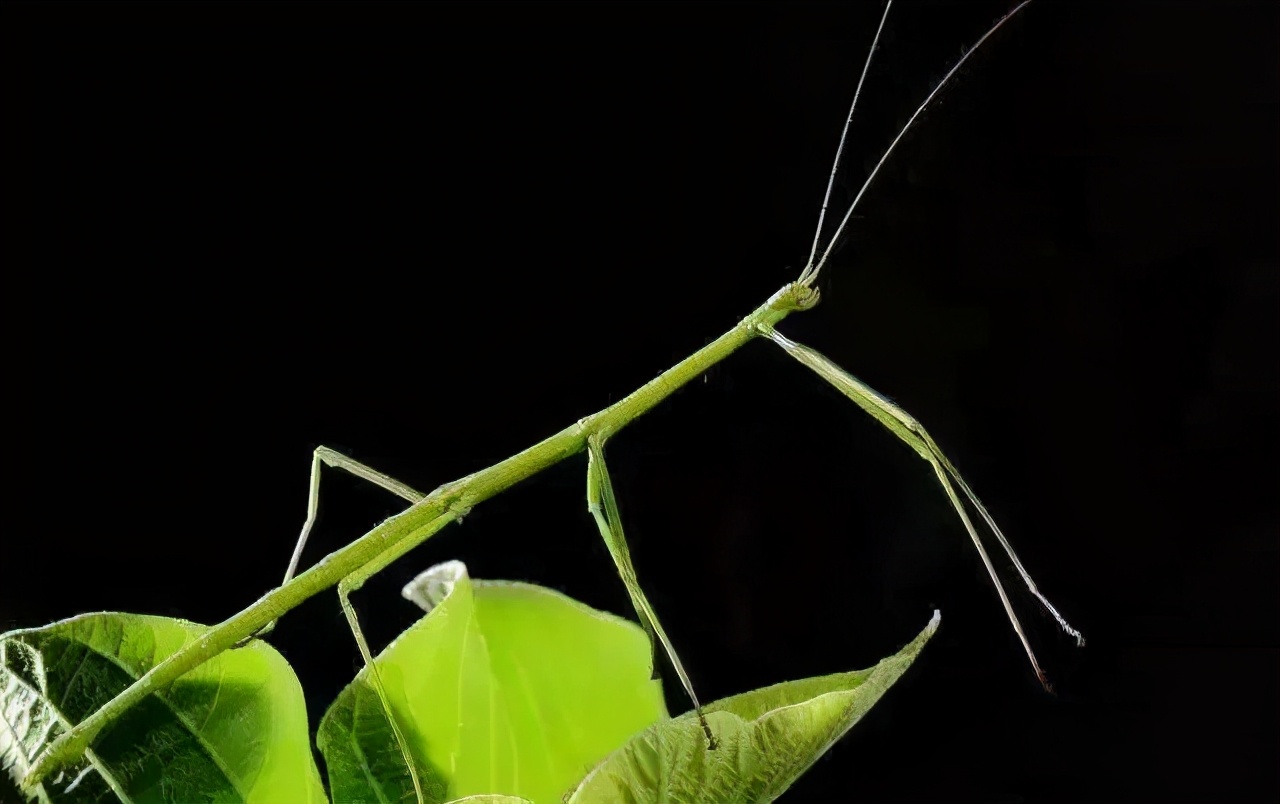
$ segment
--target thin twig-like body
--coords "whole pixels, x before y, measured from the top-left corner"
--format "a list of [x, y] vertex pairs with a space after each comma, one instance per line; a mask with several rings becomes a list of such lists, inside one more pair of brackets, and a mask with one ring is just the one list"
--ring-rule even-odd
[[53, 742], [31, 767], [23, 783], [33, 785], [80, 756], [105, 726], [150, 694], [162, 689], [184, 674], [259, 631], [307, 599], [371, 565], [383, 566], [422, 542], [460, 514], [512, 486], [585, 449], [588, 437], [608, 438], [748, 342], [793, 312], [812, 308], [819, 298], [816, 290], [794, 283], [787, 285], [730, 330], [618, 402], [567, 427], [539, 443], [488, 468], [439, 487], [400, 514], [391, 517], [355, 541], [334, 552], [223, 623], [211, 628], [204, 638], [174, 653], [97, 711]]

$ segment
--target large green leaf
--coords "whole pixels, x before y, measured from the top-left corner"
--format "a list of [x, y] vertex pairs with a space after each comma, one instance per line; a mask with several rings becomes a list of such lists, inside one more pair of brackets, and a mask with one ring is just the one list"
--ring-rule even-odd
[[619, 802], [672, 802], [718, 804], [725, 802], [769, 802], [779, 796], [835, 742], [865, 714], [910, 665], [939, 623], [937, 614], [915, 641], [871, 669], [788, 682], [727, 698], [705, 707], [704, 712], [719, 745], [710, 751], [702, 730], [693, 712], [652, 725], [591, 771], [567, 800], [572, 804], [615, 804]]
[[[96, 739], [83, 764], [44, 782], [31, 795], [42, 802], [83, 801], [168, 802], [324, 802], [320, 776], [311, 754], [305, 705], [300, 684], [281, 654], [257, 640], [243, 648], [227, 651], [178, 679], [167, 691], [150, 697], [127, 712]], [[159, 662], [208, 631], [206, 626], [161, 617], [111, 613], [87, 614], [40, 628], [16, 631], [0, 636], [0, 765], [16, 784], [39, 751], [72, 724], [82, 720]]]
[[[429, 569], [405, 593], [430, 611], [375, 659], [389, 699], [409, 746], [428, 803], [477, 794], [507, 794], [540, 802], [555, 802], [596, 764], [640, 730], [666, 716], [659, 683], [652, 678], [652, 651], [645, 633], [635, 624], [590, 608], [552, 590], [521, 583], [470, 580], [459, 561]], [[327, 761], [332, 796], [337, 801], [412, 801], [414, 792], [402, 757], [366, 668], [340, 695], [321, 722], [317, 741]]]

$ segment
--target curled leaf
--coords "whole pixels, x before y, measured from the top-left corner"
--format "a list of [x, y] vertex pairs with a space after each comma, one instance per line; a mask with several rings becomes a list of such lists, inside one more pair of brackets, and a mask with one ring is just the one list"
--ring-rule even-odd
[[724, 802], [770, 802], [779, 796], [880, 699], [910, 665], [938, 625], [938, 613], [918, 636], [899, 652], [869, 669], [782, 683], [718, 701], [703, 710], [718, 743], [716, 750], [710, 750], [694, 712], [651, 725], [591, 771], [565, 800], [571, 804], [612, 804], [616, 802], [675, 802], [717, 804]]

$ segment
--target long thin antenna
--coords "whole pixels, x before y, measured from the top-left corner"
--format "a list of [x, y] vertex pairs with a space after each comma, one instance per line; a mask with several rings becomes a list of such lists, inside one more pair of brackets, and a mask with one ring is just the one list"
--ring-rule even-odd
[[804, 283], [806, 277], [813, 268], [834, 183], [859, 97], [886, 21], [892, 4], [892, 0], [887, 1], [878, 27], [867, 55], [841, 135], [829, 177], [809, 257], [800, 278], [800, 282]]
[[830, 255], [834, 246], [840, 238], [854, 211], [882, 167], [893, 153], [900, 142], [939, 93], [953, 78], [969, 58], [995, 33], [1009, 20], [1032, 1], [1025, 0], [994, 24], [951, 68], [915, 111], [891, 143], [873, 169], [850, 205], [845, 215], [816, 265], [805, 269], [798, 281], [805, 286], [811, 286]]

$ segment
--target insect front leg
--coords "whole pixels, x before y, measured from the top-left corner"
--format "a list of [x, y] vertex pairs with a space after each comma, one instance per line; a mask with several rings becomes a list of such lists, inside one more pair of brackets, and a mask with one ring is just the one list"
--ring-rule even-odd
[[796, 360], [812, 370], [882, 424], [930, 464], [954, 509], [961, 520], [995, 586], [998, 596], [1038, 678], [1047, 690], [1050, 686], [986, 549], [955, 487], [959, 486], [993, 532], [1028, 588], [1054, 617], [1062, 629], [1076, 639], [1078, 645], [1084, 645], [1084, 639], [1080, 632], [1071, 626], [1040, 592], [1009, 543], [984, 506], [923, 426], [909, 413], [815, 350], [786, 338], [771, 327], [762, 326], [760, 331]]

